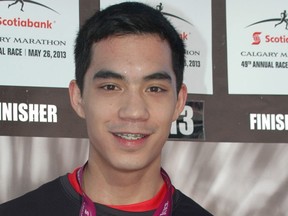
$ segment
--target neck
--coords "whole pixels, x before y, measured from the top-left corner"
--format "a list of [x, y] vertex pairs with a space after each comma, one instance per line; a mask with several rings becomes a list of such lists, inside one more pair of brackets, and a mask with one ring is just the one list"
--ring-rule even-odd
[[160, 172], [160, 166], [155, 167], [151, 167], [144, 169], [136, 171], [126, 172], [117, 170], [109, 169], [102, 169], [98, 166], [89, 161], [85, 168], [83, 178], [83, 189], [88, 196], [95, 202], [104, 204], [109, 205], [125, 205], [142, 202], [150, 199], [154, 197], [160, 189], [164, 182]]

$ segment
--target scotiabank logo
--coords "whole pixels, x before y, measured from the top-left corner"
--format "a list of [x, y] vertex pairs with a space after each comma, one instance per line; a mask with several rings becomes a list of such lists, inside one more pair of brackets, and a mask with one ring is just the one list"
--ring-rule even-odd
[[184, 40], [184, 41], [189, 39], [189, 37], [190, 33], [185, 32], [181, 32], [179, 35], [182, 40]]
[[53, 25], [52, 25], [53, 23], [52, 22], [48, 20], [44, 21], [38, 21], [32, 20], [28, 18], [29, 19], [22, 19], [18, 17], [18, 18], [7, 19], [0, 17], [0, 27], [3, 26], [20, 27], [36, 28], [47, 29], [52, 29]]
[[[189, 24], [189, 25], [193, 26], [192, 23], [189, 22], [189, 21], [182, 18], [173, 14], [169, 13], [167, 13], [163, 11], [164, 7], [162, 3], [158, 3], [160, 4], [156, 5], [156, 10], [160, 11], [162, 14], [168, 17], [172, 17], [172, 18], [183, 21]], [[183, 31], [179, 33], [180, 38], [184, 41], [189, 39], [190, 33]]]
[[[27, 3], [36, 5], [42, 7], [43, 7], [54, 12], [60, 14], [57, 11], [48, 6], [38, 2], [29, 0], [11, 0], [8, 2], [12, 1], [12, 3], [8, 4], [7, 7], [9, 10], [11, 7], [15, 7], [19, 6], [19, 8], [23, 13]], [[0, 0], [1, 1], [6, 1], [4, 0]]]
[[265, 23], [271, 23], [272, 21], [274, 28], [282, 26], [283, 27], [287, 30], [288, 30], [288, 20], [287, 15], [288, 17], [286, 10], [284, 10], [284, 11], [280, 13], [280, 18], [272, 18], [258, 21], [251, 24], [246, 27], [249, 27]]
[[[286, 43], [287, 45], [288, 41], [288, 35], [272, 35], [268, 34], [264, 36], [264, 41], [265, 43], [274, 44], [282, 44]], [[253, 35], [253, 40], [252, 45], [259, 45], [261, 42], [260, 34], [261, 36], [262, 32], [254, 32]]]
[[[262, 43], [261, 39], [262, 37], [263, 42], [272, 44], [275, 43], [288, 43], [288, 35], [283, 34], [281, 35], [271, 34], [267, 34], [264, 36], [259, 36], [263, 33], [258, 31], [256, 32], [254, 32], [252, 36], [253, 38], [252, 45], [260, 45], [258, 44]], [[255, 22], [247, 26], [246, 28], [253, 26], [258, 25], [265, 23], [269, 23], [268, 24], [272, 22], [274, 24], [270, 26], [277, 29], [278, 29], [282, 27], [282, 29], [288, 30], [288, 15], [286, 11], [285, 9], [283, 12], [279, 13], [280, 14], [279, 18], [274, 18], [262, 20]]]
[[192, 23], [191, 23], [188, 21], [180, 17], [173, 14], [168, 13], [164, 12], [163, 11], [164, 7], [162, 3], [159, 3], [156, 7], [156, 9], [160, 11], [163, 15], [170, 17], [175, 18], [179, 20], [181, 20], [193, 26]]
[[[51, 29], [53, 28], [54, 20], [53, 22], [49, 20], [37, 20], [30, 18], [12, 17], [13, 18], [5, 16], [7, 17], [0, 16], [0, 27], [4, 26], [11, 27], [33, 28], [47, 29]], [[31, 7], [31, 5], [38, 6], [44, 8], [53, 12], [59, 14], [57, 11], [48, 6], [35, 1], [15, 0], [10, 0], [11, 3], [8, 3], [4, 6], [9, 10], [19, 10], [23, 12], [27, 8]], [[4, 0], [0, 0], [1, 1], [6, 1]]]
[[260, 39], [261, 32], [254, 32], [253, 34], [253, 38], [254, 42], [253, 40], [252, 45], [259, 45], [261, 42], [261, 37]]

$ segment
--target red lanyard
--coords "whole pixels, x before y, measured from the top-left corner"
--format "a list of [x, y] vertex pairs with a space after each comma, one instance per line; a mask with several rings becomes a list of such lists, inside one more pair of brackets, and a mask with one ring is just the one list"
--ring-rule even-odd
[[[171, 216], [172, 212], [172, 200], [173, 192], [172, 194], [173, 188], [170, 179], [167, 173], [162, 169], [161, 170], [161, 175], [167, 186], [167, 192], [164, 198], [159, 206], [156, 210], [153, 216]], [[84, 166], [79, 169], [77, 173], [77, 180], [78, 180], [82, 195], [82, 203], [80, 211], [79, 216], [96, 216], [96, 210], [93, 201], [86, 195], [82, 189], [82, 183]]]

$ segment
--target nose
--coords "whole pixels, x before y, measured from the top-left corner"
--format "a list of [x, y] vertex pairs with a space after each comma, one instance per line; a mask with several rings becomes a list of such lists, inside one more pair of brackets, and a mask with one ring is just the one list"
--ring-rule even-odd
[[134, 92], [129, 93], [125, 94], [125, 95], [121, 100], [119, 112], [119, 117], [124, 120], [129, 121], [144, 121], [148, 119], [149, 117], [149, 113], [147, 103], [145, 100], [145, 96], [140, 93], [134, 91]]

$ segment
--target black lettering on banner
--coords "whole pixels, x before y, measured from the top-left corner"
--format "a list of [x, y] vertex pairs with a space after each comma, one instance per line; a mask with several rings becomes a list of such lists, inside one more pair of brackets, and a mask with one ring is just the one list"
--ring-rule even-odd
[[28, 56], [39, 57], [41, 57], [41, 50], [33, 49], [28, 49]]
[[43, 50], [43, 57], [48, 58], [52, 58], [56, 59], [54, 58], [58, 59], [60, 58], [62, 59], [66, 58], [66, 52], [64, 51], [57, 51]]
[[50, 51], [48, 50], [44, 50], [43, 53], [43, 57], [45, 57], [50, 58], [51, 56]]
[[7, 48], [7, 51], [8, 55], [17, 56], [22, 56], [22, 49], [20, 48]]
[[66, 52], [64, 51], [53, 51], [53, 58], [66, 58]]
[[0, 55], [6, 55], [6, 52], [4, 47], [0, 47]]
[[189, 60], [185, 61], [185, 67], [197, 67], [197, 68], [201, 67], [201, 62], [197, 60]]
[[204, 129], [204, 102], [202, 101], [187, 101], [184, 109], [178, 119], [174, 122], [173, 122], [171, 127], [169, 139], [184, 140], [204, 140], [205, 136]]

